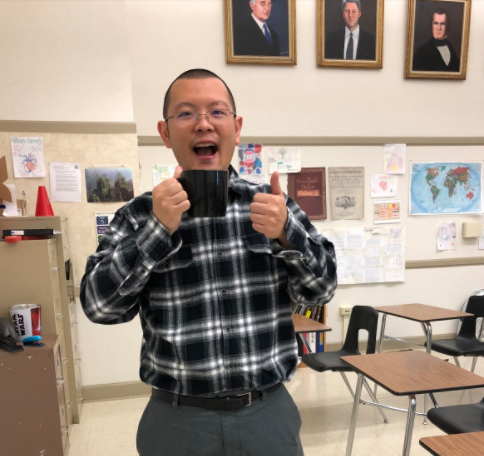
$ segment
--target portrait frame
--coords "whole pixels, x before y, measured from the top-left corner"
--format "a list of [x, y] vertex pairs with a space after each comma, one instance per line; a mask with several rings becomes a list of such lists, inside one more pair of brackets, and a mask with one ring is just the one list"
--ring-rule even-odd
[[[408, 11], [407, 41], [406, 45], [405, 74], [405, 79], [446, 79], [465, 80], [466, 78], [470, 24], [471, 0], [409, 0]], [[456, 46], [456, 51], [452, 50], [457, 53], [459, 60], [459, 71], [435, 71], [429, 70], [413, 69], [415, 64], [414, 59], [416, 51], [419, 50], [419, 44], [416, 35], [424, 20], [429, 19], [429, 27], [431, 27], [431, 18], [424, 17], [424, 13], [420, 13], [422, 17], [418, 17], [419, 13], [417, 6], [417, 2], [421, 5], [429, 5], [428, 9], [432, 9], [444, 6], [447, 7], [446, 11], [451, 7], [456, 8], [455, 5], [462, 5], [462, 16], [461, 20], [456, 22], [455, 18], [451, 21], [455, 32], [456, 25], [460, 32], [460, 46]], [[451, 46], [455, 46], [457, 40], [454, 35], [453, 42], [449, 39]], [[447, 14], [452, 17], [452, 12], [450, 9]], [[431, 29], [429, 35], [433, 35]]]
[[[359, 58], [348, 60], [341, 58], [328, 57], [326, 54], [326, 43], [328, 39], [328, 34], [325, 27], [326, 17], [328, 15], [327, 6], [335, 4], [334, 0], [318, 0], [317, 7], [317, 67], [324, 67], [350, 68], [381, 69], [383, 66], [383, 37], [384, 15], [384, 0], [360, 0], [363, 4], [371, 2], [375, 4], [374, 12], [375, 16], [373, 21], [374, 23], [375, 33], [374, 37], [375, 41], [375, 59], [369, 59], [367, 60]], [[343, 21], [341, 27], [344, 28]]]
[[[253, 64], [276, 65], [297, 65], [296, 34], [296, 0], [283, 0], [287, 5], [287, 12], [285, 6], [277, 13], [284, 15], [287, 13], [287, 38], [281, 45], [281, 53], [287, 53], [287, 55], [282, 55], [278, 56], [272, 55], [256, 55], [236, 53], [234, 43], [236, 40], [234, 36], [234, 2], [240, 4], [242, 0], [224, 0], [225, 43], [226, 57], [226, 62], [233, 64]], [[249, 0], [245, 0], [249, 9]], [[282, 32], [286, 35], [285, 26]], [[239, 5], [235, 5], [237, 9], [241, 9]], [[246, 17], [250, 17], [250, 9]], [[268, 26], [272, 24], [268, 19]], [[272, 2], [275, 0], [268, 0]]]

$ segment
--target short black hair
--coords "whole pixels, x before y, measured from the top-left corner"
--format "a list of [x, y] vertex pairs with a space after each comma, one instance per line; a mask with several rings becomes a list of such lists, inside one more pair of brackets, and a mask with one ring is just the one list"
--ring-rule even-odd
[[230, 102], [232, 106], [234, 113], [236, 112], [235, 100], [231, 91], [225, 82], [219, 76], [212, 72], [208, 70], [204, 69], [192, 69], [186, 71], [177, 77], [171, 84], [165, 94], [163, 108], [163, 116], [165, 120], [168, 116], [168, 109], [170, 101], [170, 94], [173, 84], [177, 81], [181, 79], [205, 79], [214, 78], [219, 79], [223, 83], [226, 88], [228, 92]]
[[432, 12], [430, 20], [431, 24], [431, 28], [433, 26], [434, 16], [436, 14], [442, 15], [444, 14], [446, 18], [445, 21], [446, 21], [445, 32], [447, 33], [450, 31], [451, 27], [451, 20], [449, 15], [447, 11], [443, 8], [438, 8]]

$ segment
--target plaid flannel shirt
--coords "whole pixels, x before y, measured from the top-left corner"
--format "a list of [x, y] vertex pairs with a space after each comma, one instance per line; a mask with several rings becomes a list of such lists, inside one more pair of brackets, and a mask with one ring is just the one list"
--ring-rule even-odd
[[294, 249], [286, 251], [278, 241], [269, 239], [252, 228], [249, 206], [257, 192], [272, 193], [269, 184], [254, 185], [240, 178], [231, 166], [227, 213], [224, 218], [189, 218], [184, 213], [179, 228], [172, 236], [153, 214], [151, 192], [138, 196], [117, 211], [96, 252], [88, 258], [86, 269], [81, 285], [81, 301], [84, 312], [91, 321], [102, 324], [116, 324], [129, 322], [139, 313], [143, 332], [140, 373], [141, 380], [154, 387], [183, 395], [201, 395], [250, 389], [262, 389], [291, 378], [297, 365], [297, 345], [292, 321], [290, 300], [300, 303], [316, 305], [330, 301], [336, 288], [336, 263], [333, 245], [319, 233], [294, 201], [287, 197], [288, 218], [286, 226], [287, 239]]

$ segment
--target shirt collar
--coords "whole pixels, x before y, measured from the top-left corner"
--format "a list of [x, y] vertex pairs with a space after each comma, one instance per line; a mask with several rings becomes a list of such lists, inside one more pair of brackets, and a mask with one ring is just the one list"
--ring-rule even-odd
[[350, 33], [352, 33], [354, 38], [357, 39], [359, 38], [359, 24], [353, 32], [352, 32], [347, 28], [349, 27], [345, 27], [345, 38], [349, 38]]
[[240, 178], [234, 168], [230, 164], [229, 169], [229, 189], [231, 189], [237, 193], [241, 196], [243, 196], [243, 195], [245, 188], [246, 181]]
[[265, 24], [265, 22], [262, 22], [256, 18], [253, 14], [251, 14], [253, 18], [261, 30], [262, 30], [262, 29]]

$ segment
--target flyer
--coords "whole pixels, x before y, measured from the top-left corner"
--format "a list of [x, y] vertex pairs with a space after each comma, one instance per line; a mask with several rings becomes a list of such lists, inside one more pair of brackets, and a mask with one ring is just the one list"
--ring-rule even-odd
[[331, 210], [332, 220], [347, 220], [362, 219], [364, 216], [364, 167], [340, 167], [338, 168], [329, 168], [329, 187]]

